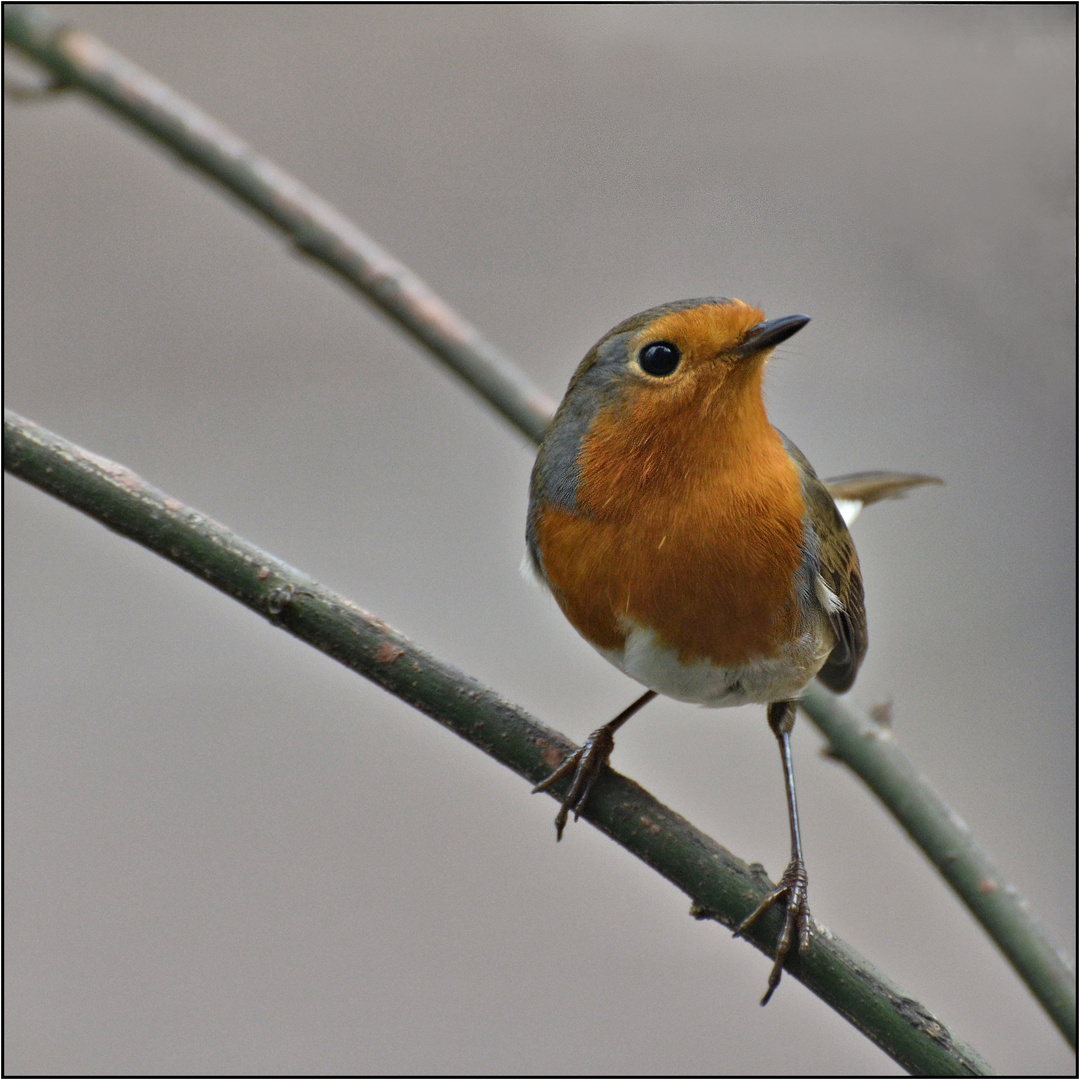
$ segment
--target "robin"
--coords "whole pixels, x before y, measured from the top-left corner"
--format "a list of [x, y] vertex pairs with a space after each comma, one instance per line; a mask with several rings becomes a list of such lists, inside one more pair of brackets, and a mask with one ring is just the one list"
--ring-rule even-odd
[[860, 564], [840, 507], [852, 515], [863, 505], [936, 479], [912, 474], [859, 473], [825, 485], [796, 446], [768, 422], [762, 397], [763, 367], [774, 349], [811, 321], [802, 314], [766, 320], [761, 310], [738, 300], [704, 297], [651, 308], [618, 324], [590, 350], [575, 373], [540, 448], [532, 473], [527, 528], [528, 560], [577, 631], [611, 663], [649, 689], [598, 731], [534, 790], [540, 791], [571, 777], [555, 823], [560, 840], [569, 812], [579, 815], [612, 752], [616, 730], [658, 694], [714, 707], [762, 703], [781, 752], [790, 822], [791, 858], [780, 883], [735, 931], [740, 935], [774, 904], [782, 903], [786, 914], [763, 1004], [772, 996], [794, 942], [805, 952], [810, 933], [806, 870], [798, 822], [790, 742], [799, 694], [816, 677], [838, 694], [851, 688], [868, 645]]

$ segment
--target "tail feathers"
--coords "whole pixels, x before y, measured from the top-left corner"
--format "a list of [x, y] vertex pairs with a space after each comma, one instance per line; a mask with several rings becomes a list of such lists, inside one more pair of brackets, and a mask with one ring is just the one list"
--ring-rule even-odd
[[850, 526], [865, 506], [886, 499], [901, 498], [911, 489], [928, 484], [941, 485], [945, 482], [936, 477], [920, 474], [874, 471], [846, 475], [823, 480], [846, 524]]

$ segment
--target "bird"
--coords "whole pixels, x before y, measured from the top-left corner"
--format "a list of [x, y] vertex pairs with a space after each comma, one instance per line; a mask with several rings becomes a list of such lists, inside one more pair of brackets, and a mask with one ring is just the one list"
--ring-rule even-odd
[[780, 749], [789, 817], [791, 857], [780, 882], [736, 928], [739, 937], [777, 903], [785, 910], [763, 1006], [775, 991], [793, 947], [805, 953], [810, 941], [808, 881], [798, 817], [790, 738], [800, 694], [816, 678], [836, 694], [850, 690], [867, 650], [867, 625], [859, 560], [847, 524], [864, 505], [939, 479], [914, 473], [856, 473], [824, 483], [797, 447], [767, 420], [762, 393], [764, 368], [775, 348], [810, 323], [804, 314], [766, 319], [763, 310], [735, 298], [687, 299], [650, 308], [617, 324], [583, 358], [543, 439], [532, 469], [526, 531], [526, 562], [582, 637], [621, 671], [648, 689], [632, 704], [599, 729], [533, 790], [539, 792], [570, 778], [555, 822], [558, 840], [572, 811], [576, 820], [611, 756], [618, 728], [658, 695], [711, 707], [761, 704]]

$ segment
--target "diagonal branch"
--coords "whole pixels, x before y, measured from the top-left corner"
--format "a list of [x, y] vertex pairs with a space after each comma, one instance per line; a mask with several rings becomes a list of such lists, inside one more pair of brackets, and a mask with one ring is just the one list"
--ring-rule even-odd
[[[4, 9], [4, 38], [47, 67], [62, 84], [81, 88], [234, 194], [288, 236], [298, 249], [334, 271], [380, 307], [531, 440], [539, 442], [554, 404], [426, 285], [338, 211], [188, 101], [94, 37], [67, 26], [35, 5], [7, 4]], [[802, 701], [803, 709], [829, 740], [831, 754], [854, 770], [911, 835], [995, 941], [1072, 1046], [1076, 1047], [1076, 979], [1012, 886], [1006, 884], [957, 817], [929, 787], [892, 738], [866, 737], [875, 724], [817, 687]]]
[[[151, 485], [125, 467], [91, 453], [5, 409], [4, 468], [189, 571], [267, 619], [408, 702], [532, 782], [537, 782], [574, 749], [573, 744], [478, 682], [442, 662], [361, 608]], [[730, 928], [738, 925], [772, 887], [760, 867], [749, 866], [626, 778], [608, 769], [598, 782], [583, 816], [690, 896], [697, 918], [714, 918]], [[990, 1068], [924, 1008], [893, 985], [848, 946], [819, 926], [808, 953], [790, 961], [790, 973], [835, 1009], [902, 1066], [917, 1075], [984, 1075]], [[775, 945], [780, 917], [774, 910], [748, 933], [748, 939], [766, 954]]]
[[828, 753], [851, 768], [883, 802], [975, 916], [1043, 1006], [1071, 1045], [1077, 1045], [1076, 977], [1044, 933], [1024, 900], [1006, 880], [967, 828], [896, 744], [891, 729], [843, 702], [815, 682], [798, 704], [828, 739]]
[[509, 360], [421, 280], [335, 208], [210, 116], [92, 35], [70, 27], [38, 6], [11, 4], [4, 7], [4, 38], [49, 67], [61, 84], [83, 89], [161, 142], [169, 150], [222, 185], [284, 233], [299, 251], [325, 266], [360, 291], [534, 441], [539, 441], [555, 404], [534, 385]]

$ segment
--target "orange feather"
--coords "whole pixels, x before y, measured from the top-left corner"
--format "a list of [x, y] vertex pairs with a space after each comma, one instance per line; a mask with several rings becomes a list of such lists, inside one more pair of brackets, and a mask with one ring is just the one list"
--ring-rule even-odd
[[566, 616], [580, 633], [601, 649], [621, 648], [630, 623], [648, 627], [686, 663], [704, 659], [726, 667], [773, 655], [793, 636], [798, 617], [791, 586], [802, 559], [804, 505], [797, 471], [765, 413], [761, 390], [764, 356], [726, 356], [764, 316], [755, 307], [709, 305], [664, 315], [641, 331], [639, 338], [668, 340], [680, 347], [684, 360], [671, 380], [630, 381], [624, 393], [595, 417], [581, 453], [577, 513], [546, 506], [537, 527], [546, 576]]

